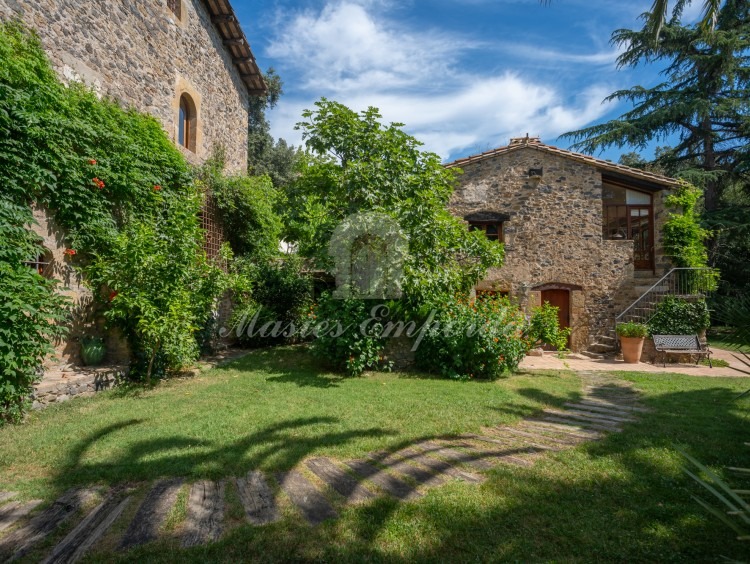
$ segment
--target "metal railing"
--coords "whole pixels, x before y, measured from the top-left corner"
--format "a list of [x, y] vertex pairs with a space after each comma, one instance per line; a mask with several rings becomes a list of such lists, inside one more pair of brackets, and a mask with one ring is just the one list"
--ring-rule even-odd
[[705, 297], [715, 290], [718, 282], [718, 271], [711, 268], [674, 268], [652, 286], [632, 304], [615, 318], [615, 326], [619, 323], [627, 322], [648, 323], [656, 312], [658, 304], [667, 296], [673, 296], [691, 299], [701, 298]]

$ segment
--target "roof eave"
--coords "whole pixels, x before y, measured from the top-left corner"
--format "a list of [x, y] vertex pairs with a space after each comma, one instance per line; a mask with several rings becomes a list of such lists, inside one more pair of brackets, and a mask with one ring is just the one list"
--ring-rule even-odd
[[220, 34], [224, 46], [232, 58], [232, 62], [237, 69], [240, 77], [246, 86], [248, 94], [258, 96], [267, 94], [268, 89], [248, 42], [229, 0], [203, 0], [211, 18], [212, 23]]
[[523, 149], [531, 149], [551, 154], [594, 167], [601, 173], [615, 177], [623, 177], [631, 179], [636, 179], [642, 184], [649, 186], [653, 189], [671, 188], [678, 185], [678, 181], [669, 177], [614, 163], [579, 153], [539, 143], [518, 143], [520, 144], [501, 147], [472, 156], [461, 159], [445, 164], [445, 168], [457, 168]]

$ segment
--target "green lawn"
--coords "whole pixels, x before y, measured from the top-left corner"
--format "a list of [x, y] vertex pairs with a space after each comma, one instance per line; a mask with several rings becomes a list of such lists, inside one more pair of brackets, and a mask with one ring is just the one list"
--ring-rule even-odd
[[750, 344], [741, 344], [739, 345], [729, 340], [730, 329], [725, 327], [710, 327], [707, 332], [707, 339], [709, 346], [734, 351], [738, 350], [746, 353], [750, 353]]
[[494, 382], [460, 382], [401, 374], [372, 373], [360, 378], [344, 378], [321, 369], [304, 349], [281, 348], [254, 353], [224, 368], [213, 369], [193, 379], [169, 381], [145, 393], [114, 391], [52, 407], [31, 416], [28, 424], [0, 429], [0, 484], [29, 496], [49, 498], [72, 486], [92, 483], [108, 485], [171, 476], [218, 478], [243, 475], [250, 469], [287, 470], [308, 456], [356, 457], [377, 449], [395, 448], [420, 438], [478, 430], [481, 425], [505, 423], [579, 395], [579, 379], [572, 374], [520, 375]]
[[[746, 560], [750, 549], [689, 498], [695, 487], [681, 472], [678, 445], [713, 467], [750, 466], [748, 400], [733, 401], [736, 394], [750, 387], [750, 379], [620, 373], [643, 393], [643, 403], [654, 409], [620, 433], [568, 451], [547, 455], [532, 468], [497, 467], [482, 486], [454, 483], [430, 490], [420, 502], [398, 503], [385, 497], [354, 508], [338, 506], [341, 518], [311, 529], [286, 505], [282, 522], [258, 529], [244, 524], [231, 488], [227, 491], [231, 526], [219, 543], [182, 552], [170, 538], [124, 554], [93, 553], [91, 561], [239, 561], [243, 560], [408, 561], [715, 561], [723, 557]], [[110, 393], [88, 400], [78, 401], [38, 414], [25, 426], [0, 430], [0, 483], [24, 490], [25, 495], [50, 495], [71, 484], [132, 482], [136, 486], [159, 475], [210, 476], [238, 475], [250, 468], [284, 469], [313, 454], [350, 458], [376, 448], [392, 448], [416, 438], [477, 429], [481, 424], [507, 422], [578, 395], [580, 381], [571, 374], [521, 374], [495, 383], [461, 382], [377, 374], [345, 380], [318, 370], [303, 351], [285, 349], [254, 354], [228, 368], [210, 371], [195, 379], [172, 382], [133, 398]], [[178, 528], [181, 514], [178, 508], [169, 523]], [[731, 476], [732, 483], [750, 490], [750, 485]]]

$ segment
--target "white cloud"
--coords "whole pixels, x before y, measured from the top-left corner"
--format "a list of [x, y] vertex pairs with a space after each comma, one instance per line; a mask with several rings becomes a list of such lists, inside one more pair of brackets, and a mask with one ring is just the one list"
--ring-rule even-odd
[[454, 58], [456, 50], [468, 48], [468, 43], [442, 32], [414, 32], [384, 20], [376, 20], [365, 6], [348, 1], [326, 5], [320, 13], [308, 11], [300, 13], [284, 26], [267, 50], [270, 56], [287, 62], [300, 71], [305, 88], [342, 91], [365, 89], [403, 88], [420, 84], [426, 79], [446, 72]]
[[[342, 97], [340, 101], [356, 111], [364, 110], [369, 106], [378, 107], [385, 121], [406, 123], [409, 132], [425, 144], [425, 148], [447, 159], [462, 151], [473, 150], [477, 152], [507, 144], [510, 137], [528, 133], [541, 136], [544, 142], [553, 143], [559, 134], [582, 126], [602, 116], [609, 107], [600, 103], [609, 90], [603, 87], [590, 88], [576, 103], [565, 105], [560, 102], [561, 95], [552, 88], [528, 82], [515, 75], [508, 73], [501, 76], [478, 79], [456, 91], [435, 96], [361, 93], [357, 95]], [[270, 117], [274, 134], [297, 144], [301, 143], [301, 133], [293, 129], [303, 109], [313, 104], [296, 101], [283, 101]]]
[[[426, 148], [447, 159], [470, 150], [480, 151], [506, 144], [510, 137], [529, 133], [551, 143], [560, 133], [580, 127], [602, 116], [608, 108], [600, 102], [612, 88], [593, 84], [577, 95], [572, 95], [560, 84], [554, 84], [507, 69], [469, 71], [464, 63], [479, 49], [493, 47], [440, 29], [415, 30], [383, 17], [373, 3], [341, 0], [327, 5], [321, 10], [298, 12], [286, 21], [281, 20], [267, 53], [282, 63], [289, 73], [296, 74], [295, 85], [269, 115], [273, 134], [296, 144], [301, 142], [300, 132], [293, 129], [304, 108], [312, 108], [314, 100], [323, 95], [341, 102], [358, 111], [370, 106], [378, 107], [386, 120], [405, 123], [409, 132], [425, 143]], [[617, 52], [604, 51], [588, 55], [557, 52], [541, 48], [529, 48], [526, 57], [556, 60], [556, 64], [598, 68], [613, 64]]]

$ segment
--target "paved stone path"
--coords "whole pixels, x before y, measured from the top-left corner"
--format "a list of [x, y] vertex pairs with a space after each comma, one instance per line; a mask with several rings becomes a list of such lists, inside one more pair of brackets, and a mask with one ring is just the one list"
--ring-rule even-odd
[[[512, 425], [484, 428], [480, 434], [466, 434], [459, 437], [424, 440], [407, 446], [395, 452], [374, 452], [361, 459], [341, 461], [320, 457], [309, 459], [295, 469], [270, 476], [253, 470], [244, 477], [215, 481], [201, 480], [190, 484], [187, 492], [186, 517], [179, 529], [181, 546], [186, 547], [217, 541], [225, 529], [225, 491], [232, 487], [243, 507], [247, 521], [257, 527], [281, 520], [280, 501], [284, 498], [312, 526], [338, 517], [339, 509], [344, 505], [362, 503], [383, 495], [406, 501], [420, 499], [426, 490], [457, 480], [477, 485], [485, 480], [483, 473], [499, 464], [528, 467], [546, 453], [568, 449], [621, 430], [623, 425], [636, 421], [645, 408], [639, 405], [637, 393], [625, 383], [600, 373], [580, 372], [584, 384], [582, 400], [566, 403], [562, 409], [550, 408]], [[128, 511], [133, 499], [133, 488], [123, 487], [106, 491], [84, 488], [68, 491], [51, 505], [36, 510], [41, 501], [16, 502], [14, 492], [0, 492], [0, 561], [11, 561], [27, 555], [49, 536], [60, 537], [56, 532], [63, 523], [75, 522], [67, 534], [48, 549], [43, 561], [53, 563], [76, 562], [104, 536], [114, 524], [130, 515], [130, 524], [122, 523], [118, 530], [124, 531], [116, 542], [117, 550], [123, 551], [158, 539], [184, 485], [181, 478], [156, 480], [135, 509]]]

